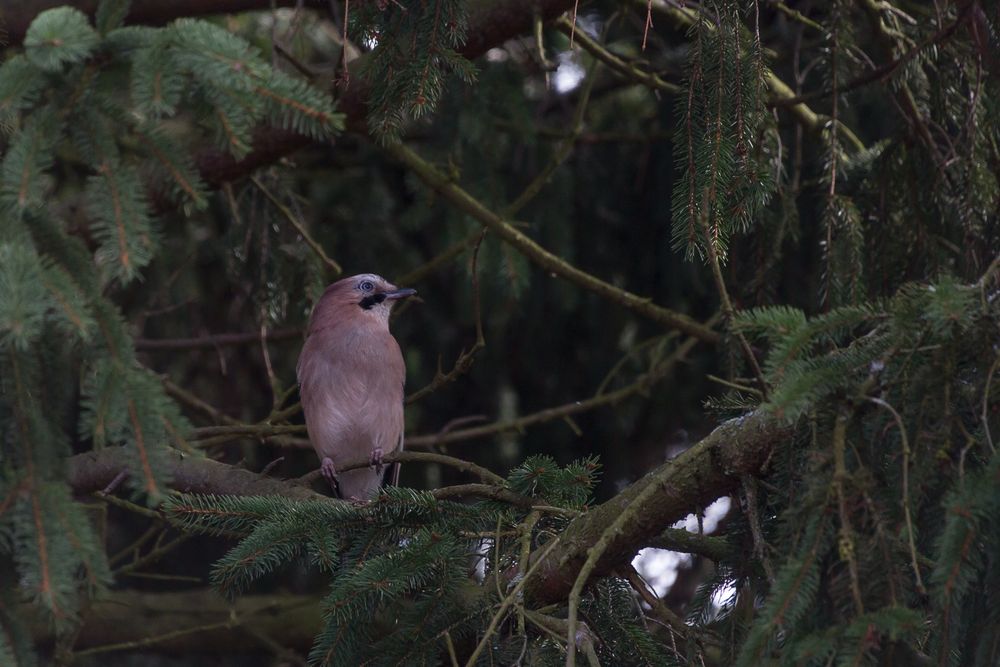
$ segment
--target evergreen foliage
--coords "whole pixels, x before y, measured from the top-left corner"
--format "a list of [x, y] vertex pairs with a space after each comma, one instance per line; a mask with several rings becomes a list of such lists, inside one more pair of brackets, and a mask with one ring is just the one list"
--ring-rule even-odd
[[[241, 535], [241, 542], [214, 565], [212, 583], [227, 595], [242, 593], [262, 577], [303, 557], [330, 574], [333, 582], [323, 602], [325, 625], [316, 638], [309, 660], [318, 665], [393, 664], [436, 664], [445, 633], [455, 640], [479, 637], [502, 601], [518, 594], [516, 586], [530, 567], [524, 546], [544, 547], [589, 499], [598, 466], [589, 458], [561, 468], [550, 458], [536, 455], [512, 470], [505, 485], [550, 508], [543, 516], [531, 508], [518, 510], [490, 501], [463, 504], [436, 499], [432, 493], [390, 487], [371, 503], [357, 504], [264, 497], [174, 496], [163, 503], [167, 514], [189, 530]], [[598, 652], [602, 661], [615, 665], [674, 664], [666, 647], [645, 631], [626, 582], [608, 579], [587, 597], [585, 608], [601, 641]], [[540, 665], [562, 652], [552, 645], [552, 631], [517, 602], [506, 609], [477, 664], [511, 664], [519, 655], [532, 654]], [[501, 631], [504, 627], [523, 627], [528, 620], [527, 630]]]
[[[123, 449], [129, 462], [128, 488], [151, 505], [159, 502], [171, 483], [163, 460], [170, 446], [186, 446], [187, 421], [164, 392], [160, 379], [137, 363], [129, 330], [114, 299], [119, 289], [139, 279], [160, 249], [157, 209], [162, 198], [201, 209], [207, 205], [206, 190], [191, 157], [192, 135], [180, 137], [170, 124], [207, 122], [226, 129], [218, 143], [238, 156], [246, 152], [254, 126], [262, 121], [320, 138], [333, 136], [343, 124], [328, 95], [269, 66], [249, 43], [210, 23], [184, 19], [161, 29], [121, 27], [129, 3], [102, 1], [95, 28], [79, 10], [63, 6], [38, 14], [25, 35], [23, 53], [12, 54], [0, 68], [0, 115], [9, 132], [0, 168], [0, 426], [3, 432], [3, 455], [0, 459], [0, 562], [13, 573], [2, 582], [6, 597], [13, 586], [44, 610], [60, 632], [73, 631], [84, 603], [111, 582], [102, 541], [91, 519], [73, 499], [62, 470], [72, 442]], [[73, 197], [89, 222], [90, 250], [71, 229], [65, 210], [51, 204], [53, 195]], [[0, 663], [15, 664], [13, 655], [24, 657], [23, 632], [0, 633]], [[73, 181], [75, 194], [59, 187], [56, 179]]]

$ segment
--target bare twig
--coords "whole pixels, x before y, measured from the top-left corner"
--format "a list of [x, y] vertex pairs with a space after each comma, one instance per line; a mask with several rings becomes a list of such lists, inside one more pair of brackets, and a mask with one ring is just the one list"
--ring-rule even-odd
[[[735, 315], [735, 311], [727, 290], [721, 268], [716, 245], [709, 230], [708, 221], [702, 218], [702, 223], [706, 248], [713, 277], [720, 298], [722, 309], [726, 323], [730, 326]], [[768, 387], [761, 368], [748, 341], [742, 332], [731, 329], [739, 342], [741, 349], [748, 364], [754, 373], [758, 382], [763, 399], [768, 401]]]
[[[638, 571], [630, 564], [625, 564], [618, 570], [624, 577], [657, 617], [672, 632], [686, 639], [690, 634], [692, 629], [684, 621], [681, 617], [672, 610], [653, 592], [648, 584]], [[684, 658], [683, 653], [679, 657]]]
[[[246, 333], [216, 334], [190, 338], [150, 339], [139, 338], [135, 339], [135, 349], [139, 351], [170, 350], [182, 350], [203, 348], [208, 349], [230, 346], [237, 346], [257, 343], [260, 339], [260, 332], [248, 332]], [[296, 328], [286, 328], [268, 331], [267, 336], [268, 341], [280, 341], [301, 338], [303, 330]]]
[[556, 545], [560, 543], [560, 538], [556, 537], [548, 543], [525, 574], [503, 600], [499, 608], [491, 620], [475, 649], [466, 663], [466, 667], [473, 667], [483, 650], [495, 631], [497, 626], [504, 616], [506, 611], [519, 597], [522, 590], [526, 584], [539, 569]]
[[[405, 451], [395, 452], [385, 455], [383, 459], [383, 463], [424, 463], [445, 465], [476, 476], [487, 485], [494, 487], [503, 487], [506, 482], [503, 478], [489, 470], [472, 462], [437, 453]], [[364, 468], [371, 466], [370, 459], [366, 458], [346, 463], [342, 466], [338, 466], [338, 471], [346, 471]], [[317, 469], [297, 479], [300, 484], [309, 484], [320, 476], [320, 471]]]
[[397, 285], [412, 285], [418, 283], [426, 277], [447, 265], [467, 249], [475, 246], [480, 242], [481, 232], [476, 232], [453, 244], [422, 265], [398, 278]]
[[440, 368], [440, 364], [435, 376], [429, 384], [404, 399], [407, 405], [418, 401], [442, 386], [451, 382], [467, 372], [472, 366], [478, 352], [484, 348], [486, 344], [482, 324], [478, 270], [478, 257], [482, 242], [488, 230], [484, 230], [479, 234], [479, 238], [474, 248], [471, 264], [473, 300], [473, 307], [476, 326], [476, 341], [468, 351], [462, 350], [451, 371], [443, 373]]
[[521, 495], [507, 489], [497, 486], [482, 484], [465, 484], [443, 487], [430, 491], [434, 497], [440, 500], [459, 498], [473, 496], [506, 503], [523, 508], [533, 508], [534, 499]]
[[450, 432], [408, 437], [406, 441], [408, 448], [427, 448], [439, 445], [452, 444], [514, 430], [521, 430], [529, 426], [565, 417], [615, 403], [646, 390], [661, 379], [698, 344], [698, 339], [692, 337], [686, 340], [665, 360], [627, 386], [612, 392], [604, 393], [582, 401], [576, 401], [556, 407], [546, 409], [515, 419]]
[[914, 573], [917, 589], [922, 594], [927, 594], [926, 588], [923, 583], [918, 563], [917, 551], [915, 545], [914, 532], [910, 508], [909, 493], [909, 468], [911, 452], [907, 432], [901, 416], [893, 406], [882, 399], [875, 397], [867, 397], [867, 400], [887, 410], [893, 417], [900, 432], [901, 443], [903, 452], [902, 473], [902, 497], [901, 502], [907, 529], [907, 539], [910, 552], [912, 568]]
[[557, 147], [553, 156], [546, 166], [525, 188], [520, 195], [501, 212], [501, 216], [506, 219], [512, 218], [534, 198], [538, 195], [556, 170], [572, 154], [577, 138], [583, 130], [586, 110], [595, 81], [596, 59], [589, 69], [573, 117], [569, 136]]
[[162, 377], [161, 380], [168, 394], [189, 407], [204, 414], [217, 423], [227, 424], [233, 426], [241, 424], [240, 421], [226, 414], [179, 386], [175, 384], [166, 377]]
[[279, 465], [285, 460], [285, 456], [280, 456], [267, 464], [260, 472], [261, 476], [266, 476], [275, 468]]
[[337, 262], [328, 256], [320, 244], [314, 240], [294, 213], [286, 206], [255, 176], [251, 176], [250, 180], [281, 213], [302, 237], [305, 242], [327, 267], [333, 276], [339, 276], [342, 272], [342, 268]]

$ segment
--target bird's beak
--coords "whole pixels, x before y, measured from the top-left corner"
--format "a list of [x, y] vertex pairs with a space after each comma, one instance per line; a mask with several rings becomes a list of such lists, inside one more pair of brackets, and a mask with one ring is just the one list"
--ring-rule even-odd
[[384, 295], [385, 300], [397, 300], [406, 298], [417, 294], [417, 290], [410, 288], [402, 288], [391, 291], [385, 292]]

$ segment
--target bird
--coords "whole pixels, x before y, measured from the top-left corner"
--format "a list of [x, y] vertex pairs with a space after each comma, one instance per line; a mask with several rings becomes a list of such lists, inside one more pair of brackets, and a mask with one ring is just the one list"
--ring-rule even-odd
[[[296, 368], [302, 407], [310, 440], [320, 460], [320, 472], [340, 498], [359, 501], [372, 500], [383, 483], [383, 456], [403, 449], [405, 365], [400, 346], [389, 330], [389, 317], [395, 302], [417, 294], [415, 289], [400, 288], [378, 275], [366, 273], [342, 279], [328, 286], [313, 308]], [[337, 468], [367, 457], [370, 467], [340, 472]], [[393, 485], [398, 483], [399, 466], [396, 462], [391, 475]]]

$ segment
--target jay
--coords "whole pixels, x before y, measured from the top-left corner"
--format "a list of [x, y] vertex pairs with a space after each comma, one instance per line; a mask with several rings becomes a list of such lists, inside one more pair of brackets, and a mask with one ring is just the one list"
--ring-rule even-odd
[[[383, 455], [401, 450], [403, 445], [405, 365], [399, 345], [389, 330], [389, 315], [396, 301], [417, 294], [414, 289], [401, 289], [376, 274], [361, 274], [339, 280], [328, 287], [313, 309], [296, 369], [305, 421], [311, 442], [321, 462], [321, 472], [339, 496], [346, 499], [369, 500], [375, 496], [383, 481]], [[337, 467], [367, 457], [370, 467], [339, 472]], [[391, 482], [398, 483], [399, 463], [392, 465]]]

